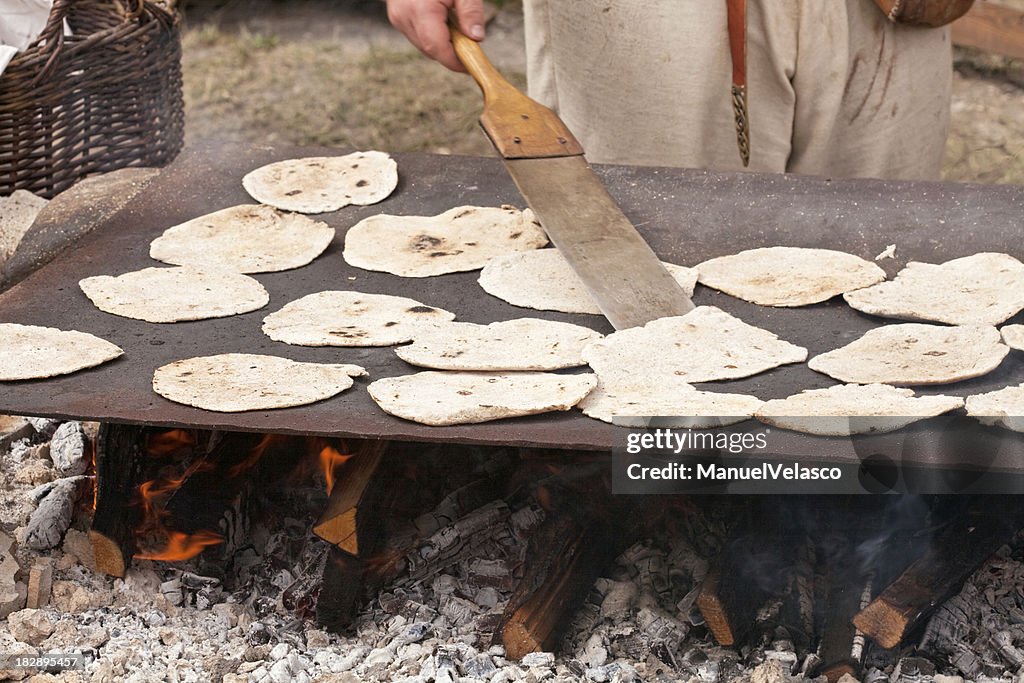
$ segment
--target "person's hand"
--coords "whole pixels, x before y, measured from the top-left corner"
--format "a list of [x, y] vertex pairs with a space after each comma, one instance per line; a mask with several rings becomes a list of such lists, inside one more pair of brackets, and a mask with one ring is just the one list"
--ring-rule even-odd
[[479, 41], [485, 38], [483, 0], [387, 0], [388, 17], [393, 26], [406, 36], [413, 45], [426, 55], [434, 59], [453, 71], [464, 72], [464, 68], [452, 48], [448, 26], [448, 13], [453, 9], [461, 31], [470, 38]]

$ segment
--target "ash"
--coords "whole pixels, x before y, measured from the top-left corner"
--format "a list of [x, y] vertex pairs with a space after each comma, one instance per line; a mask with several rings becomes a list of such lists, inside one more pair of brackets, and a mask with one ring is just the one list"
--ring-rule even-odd
[[[316, 626], [314, 606], [320, 573], [329, 555], [328, 545], [310, 533], [311, 520], [288, 518], [273, 526], [248, 525], [245, 543], [183, 563], [135, 561], [123, 580], [97, 574], [88, 537], [92, 489], [86, 461], [96, 425], [0, 417], [0, 654], [81, 653], [87, 663], [84, 670], [47, 673], [20, 669], [0, 670], [0, 680], [117, 682], [354, 683], [361, 681], [437, 682], [684, 681], [691, 683], [782, 683], [810, 679], [816, 656], [774, 619], [787, 596], [763, 609], [746, 646], [736, 649], [717, 647], [695, 605], [698, 588], [725, 539], [724, 517], [714, 504], [650, 530], [649, 536], [627, 548], [595, 584], [573, 621], [558, 653], [537, 652], [513, 662], [492, 639], [527, 554], [528, 530], [544, 518], [543, 508], [529, 503], [513, 510], [493, 503], [440, 530], [400, 561], [402, 568], [359, 612], [353, 627], [338, 635]], [[954, 683], [1024, 680], [1024, 550], [1005, 547], [932, 616], [917, 647], [891, 651], [868, 650], [862, 681]], [[443, 540], [485, 522], [493, 526], [485, 539], [446, 557]]]

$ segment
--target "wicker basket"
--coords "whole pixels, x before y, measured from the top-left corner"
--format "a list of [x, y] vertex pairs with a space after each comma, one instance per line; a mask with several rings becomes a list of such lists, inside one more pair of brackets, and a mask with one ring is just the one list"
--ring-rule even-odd
[[[12, 60], [0, 79], [0, 197], [22, 188], [50, 198], [89, 174], [131, 166], [161, 166], [173, 160], [183, 144], [184, 120], [180, 58], [181, 54], [178, 18], [171, 3], [146, 0], [55, 0], [50, 17], [40, 39]], [[72, 35], [64, 36], [64, 19], [70, 27]]]

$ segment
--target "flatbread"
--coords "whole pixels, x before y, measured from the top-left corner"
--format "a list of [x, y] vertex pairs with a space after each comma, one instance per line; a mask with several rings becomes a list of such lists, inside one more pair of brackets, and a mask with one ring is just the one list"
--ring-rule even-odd
[[858, 339], [843, 347], [812, 358], [809, 367], [843, 382], [866, 384], [922, 385], [951, 383], [984, 375], [997, 367], [1010, 350], [1000, 342], [999, 332], [992, 326], [946, 326], [915, 323], [903, 323], [884, 326], [870, 330]]
[[262, 330], [271, 339], [293, 345], [354, 347], [387, 346], [408, 342], [426, 325], [454, 320], [455, 314], [441, 309], [427, 306], [418, 301], [403, 297], [348, 291], [325, 291], [305, 296], [288, 304], [264, 318]]
[[210, 356], [185, 359], [162, 366], [155, 371], [152, 385], [155, 392], [172, 401], [216, 412], [238, 412], [279, 408], [309, 404], [338, 394], [352, 386], [354, 377], [367, 375], [365, 369], [357, 365], [304, 363], [269, 355], [229, 353]]
[[359, 222], [346, 233], [343, 257], [351, 265], [368, 270], [386, 272], [405, 277], [424, 277], [483, 268], [491, 258], [513, 252], [537, 249], [546, 245], [549, 241], [530, 209], [522, 211], [510, 206], [496, 207], [461, 206], [435, 216], [395, 216], [383, 214], [369, 217]]
[[254, 311], [269, 303], [269, 294], [256, 279], [239, 273], [218, 269], [184, 266], [165, 268], [148, 268], [116, 276], [96, 276], [83, 279], [79, 284], [86, 296], [101, 310], [115, 315], [157, 323], [163, 323], [224, 317]]
[[992, 392], [970, 396], [966, 400], [966, 411], [968, 415], [975, 417], [985, 425], [1000, 426], [1019, 432], [1024, 432], [1024, 383], [1017, 386], [1008, 387]]
[[417, 331], [413, 344], [396, 349], [397, 355], [410, 364], [435, 369], [473, 371], [505, 371], [550, 370], [584, 365], [582, 350], [588, 344], [601, 338], [601, 334], [587, 328], [567, 323], [530, 318], [481, 325], [469, 323], [448, 322]]
[[[599, 308], [569, 264], [557, 249], [541, 249], [516, 253], [497, 257], [488, 262], [481, 273], [479, 283], [486, 292], [511, 304], [527, 308], [575, 313], [602, 314]], [[688, 294], [692, 294], [697, 278], [697, 270], [666, 263], [666, 267]]]
[[641, 378], [653, 385], [671, 378], [690, 383], [747, 377], [784, 364], [803, 362], [807, 357], [807, 349], [782, 341], [773, 333], [747, 324], [716, 307], [701, 306], [683, 316], [660, 318], [644, 326], [618, 331], [584, 348], [583, 357], [608, 386], [626, 386]]
[[578, 406], [588, 417], [623, 426], [642, 428], [648, 426], [647, 417], [658, 417], [657, 426], [663, 427], [704, 429], [738, 423], [750, 418], [763, 402], [751, 395], [712, 392], [700, 390], [674, 376], [660, 376], [652, 383], [645, 374], [628, 381], [623, 380], [610, 384], [601, 380], [598, 385]]
[[956, 259], [938, 265], [912, 261], [891, 281], [843, 295], [849, 305], [857, 310], [874, 315], [910, 320], [933, 321], [956, 325], [998, 325], [1024, 309], [1024, 264], [1007, 254], [993, 253], [981, 253]]
[[397, 163], [381, 151], [368, 151], [333, 157], [311, 157], [281, 161], [261, 167], [247, 174], [242, 181], [246, 191], [257, 201], [288, 211], [303, 213], [321, 213], [334, 211], [349, 205], [370, 205], [386, 199], [398, 185]]
[[99, 365], [122, 355], [123, 351], [120, 347], [88, 333], [62, 330], [54, 328], [0, 322], [0, 380], [7, 381], [50, 377], [72, 373], [79, 370]]
[[511, 373], [442, 372], [426, 371], [415, 374], [378, 380], [369, 385], [368, 390], [374, 401], [386, 412], [401, 418], [432, 426], [480, 423], [504, 418], [567, 410], [574, 406], [596, 386], [597, 380], [593, 374], [565, 375], [533, 372]]
[[170, 264], [222, 268], [242, 273], [276, 272], [301, 267], [311, 262], [329, 246], [335, 234], [334, 229], [323, 223], [301, 215], [282, 212], [269, 206], [248, 204], [230, 207], [191, 220], [168, 229], [150, 245], [150, 258]]
[[735, 297], [760, 305], [782, 307], [797, 307], [822, 302], [840, 294], [872, 285], [885, 280], [885, 272], [876, 264], [848, 253], [833, 250], [777, 246], [747, 250], [736, 254], [711, 259], [696, 266], [700, 283]]
[[1003, 342], [1013, 349], [1024, 351], [1024, 325], [1018, 324], [1003, 326], [1000, 330]]
[[768, 401], [754, 415], [763, 422], [780, 428], [817, 435], [842, 436], [858, 434], [891, 432], [923, 419], [943, 414], [963, 406], [964, 402], [960, 397], [939, 395], [915, 397], [913, 390], [875, 383], [867, 385], [848, 384], [819, 389], [806, 390], [786, 398]]

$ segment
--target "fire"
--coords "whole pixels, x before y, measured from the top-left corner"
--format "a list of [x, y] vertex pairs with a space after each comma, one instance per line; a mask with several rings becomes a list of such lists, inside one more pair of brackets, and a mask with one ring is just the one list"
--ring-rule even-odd
[[260, 441], [249, 453], [245, 459], [236, 464], [228, 470], [227, 477], [232, 479], [242, 475], [251, 468], [257, 464], [269, 447], [285, 439], [284, 435], [270, 434], [264, 434]]
[[145, 552], [134, 555], [138, 559], [172, 561], [183, 561], [191, 559], [198, 555], [207, 547], [222, 543], [225, 539], [220, 535], [210, 531], [200, 531], [191, 535], [172, 530], [167, 530], [167, 544], [162, 550], [153, 552]]
[[326, 481], [327, 490], [328, 496], [332, 492], [336, 479], [336, 469], [353, 456], [350, 454], [344, 454], [329, 444], [325, 444], [320, 450], [319, 455], [320, 465]]
[[155, 457], [168, 456], [182, 449], [190, 449], [196, 445], [195, 435], [191, 431], [182, 429], [174, 429], [150, 435], [147, 440], [146, 447], [149, 455]]
[[[165, 525], [167, 500], [195, 473], [213, 470], [216, 464], [204, 457], [191, 462], [179, 476], [165, 476], [145, 482], [138, 487], [139, 503], [142, 507], [143, 521], [135, 532], [142, 544], [151, 546], [154, 538], [167, 539], [161, 550], [144, 550], [134, 556], [141, 559], [176, 561], [186, 560], [196, 556], [206, 547], [223, 542], [223, 537], [211, 531], [201, 531], [192, 535], [170, 529]], [[147, 452], [155, 457], [172, 455], [183, 449], [192, 449], [197, 442], [194, 434], [186, 430], [176, 429], [151, 435], [147, 440]]]

